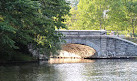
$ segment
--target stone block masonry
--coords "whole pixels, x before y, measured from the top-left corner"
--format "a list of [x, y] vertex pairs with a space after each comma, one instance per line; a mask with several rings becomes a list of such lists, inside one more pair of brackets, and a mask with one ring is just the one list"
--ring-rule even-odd
[[101, 30], [63, 30], [59, 31], [56, 31], [61, 33], [64, 34], [64, 37], [61, 38], [67, 41], [65, 42], [68, 44], [81, 44], [89, 46], [96, 50], [96, 55], [90, 57], [99, 58], [105, 58], [122, 57], [137, 57], [137, 44], [127, 40], [114, 36], [110, 35], [106, 35], [106, 31], [104, 30], [99, 31]]

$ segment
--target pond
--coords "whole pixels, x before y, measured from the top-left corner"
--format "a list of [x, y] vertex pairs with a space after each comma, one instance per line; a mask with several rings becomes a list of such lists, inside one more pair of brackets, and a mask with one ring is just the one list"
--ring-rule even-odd
[[109, 59], [91, 60], [86, 60], [70, 59], [72, 60], [66, 59], [59, 59], [61, 60], [56, 59], [52, 59], [50, 62], [42, 61], [44, 62], [36, 63], [19, 64], [15, 64], [5, 65], [0, 66], [0, 81], [137, 81], [137, 60], [125, 59]]

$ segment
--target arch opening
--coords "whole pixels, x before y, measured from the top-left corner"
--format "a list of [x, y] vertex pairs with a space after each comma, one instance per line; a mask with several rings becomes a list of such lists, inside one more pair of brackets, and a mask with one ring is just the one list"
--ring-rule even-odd
[[82, 44], [70, 43], [68, 44], [62, 44], [62, 50], [59, 51], [59, 55], [56, 57], [63, 58], [68, 58], [66, 57], [71, 58], [87, 58], [91, 57], [96, 54], [96, 50], [93, 48], [89, 46]]

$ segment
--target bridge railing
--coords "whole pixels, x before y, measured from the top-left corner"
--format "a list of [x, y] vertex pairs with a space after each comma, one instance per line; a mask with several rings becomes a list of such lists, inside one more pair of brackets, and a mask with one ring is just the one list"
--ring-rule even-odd
[[59, 32], [65, 35], [107, 35], [107, 31], [105, 30], [60, 30], [56, 31]]
[[123, 38], [127, 37], [123, 34], [120, 33], [124, 31], [116, 31], [106, 30], [108, 31], [104, 30], [56, 30], [56, 32], [59, 32], [63, 34], [64, 35], [108, 35], [118, 37]]

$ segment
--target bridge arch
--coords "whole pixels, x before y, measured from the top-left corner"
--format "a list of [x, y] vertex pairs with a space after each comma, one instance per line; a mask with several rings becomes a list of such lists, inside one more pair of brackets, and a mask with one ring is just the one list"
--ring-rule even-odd
[[[93, 42], [89, 40], [85, 39], [73, 38], [74, 39], [70, 38], [64, 39], [66, 42], [61, 44], [79, 44], [91, 47], [92, 48], [96, 51], [95, 56], [94, 54], [95, 57], [100, 55], [101, 54], [101, 50], [99, 45], [101, 44], [96, 44]], [[92, 55], [92, 57], [93, 57], [93, 56]]]
[[95, 49], [89, 46], [82, 44], [78, 44], [74, 43], [76, 44], [72, 43], [67, 43], [69, 44], [63, 44], [62, 47], [61, 51], [59, 53], [59, 57], [67, 57], [72, 58], [72, 57], [76, 58], [77, 57], [84, 58], [88, 58], [92, 57], [96, 54], [97, 54]]
[[137, 44], [134, 43], [130, 41], [120, 38], [116, 36], [108, 35], [106, 35], [106, 31], [96, 30], [97, 31], [93, 30], [94, 31], [90, 30], [81, 30], [83, 31], [79, 30], [66, 30], [61, 31], [57, 31], [63, 34], [65, 36], [61, 38], [66, 41], [66, 43], [82, 44], [89, 46], [96, 50], [97, 54], [96, 54], [95, 58], [116, 58], [123, 57], [121, 58], [125, 57], [123, 58], [132, 57], [137, 57]]

